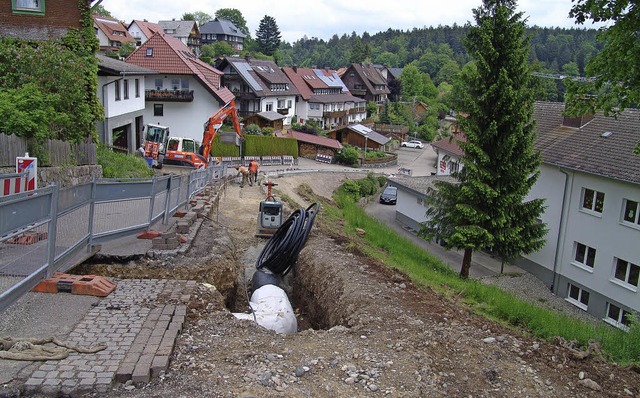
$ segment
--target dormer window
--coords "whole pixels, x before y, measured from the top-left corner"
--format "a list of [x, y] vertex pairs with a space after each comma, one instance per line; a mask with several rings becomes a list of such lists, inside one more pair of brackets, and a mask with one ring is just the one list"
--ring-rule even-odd
[[146, 50], [146, 57], [152, 57], [153, 55], [153, 49], [152, 47], [148, 47]]

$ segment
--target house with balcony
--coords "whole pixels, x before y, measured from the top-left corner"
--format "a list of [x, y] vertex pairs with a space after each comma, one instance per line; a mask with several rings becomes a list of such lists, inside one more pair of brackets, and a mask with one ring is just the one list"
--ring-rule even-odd
[[363, 99], [367, 102], [375, 102], [380, 106], [387, 102], [387, 98], [390, 93], [387, 82], [380, 70], [371, 64], [361, 64], [353, 63], [345, 69], [341, 76], [342, 80], [352, 95]]
[[166, 34], [179, 40], [189, 48], [194, 54], [198, 55], [200, 54], [201, 40], [201, 35], [198, 27], [196, 21], [180, 21], [173, 20], [169, 21], [159, 21], [158, 24]]
[[128, 25], [127, 29], [129, 33], [136, 41], [136, 47], [140, 47], [144, 43], [156, 32], [162, 32], [163, 30], [158, 24], [149, 22], [146, 20], [134, 20]]
[[244, 49], [243, 44], [246, 35], [230, 21], [222, 18], [215, 18], [215, 19], [204, 24], [200, 28], [202, 45], [223, 41], [229, 43], [235, 52], [240, 52]]
[[162, 32], [157, 32], [127, 58], [126, 62], [155, 71], [156, 75], [145, 76], [145, 98], [146, 102], [144, 116], [145, 123], [156, 123], [170, 127], [173, 135], [191, 138], [199, 142], [202, 140], [203, 126], [210, 116], [234, 98], [233, 93], [221, 85], [222, 72], [198, 59], [194, 53], [181, 41]]
[[0, 6], [0, 37], [8, 37], [17, 39], [44, 40], [56, 39], [65, 35], [71, 27], [79, 30], [83, 11], [87, 11], [95, 0], [84, 1], [70, 0], [47, 0], [46, 5], [44, 1], [32, 0], [13, 0], [4, 2]]
[[350, 124], [359, 123], [366, 118], [366, 102], [362, 99], [351, 95], [343, 82], [335, 71], [328, 69], [318, 69], [291, 67], [285, 67], [281, 69], [295, 86], [300, 94], [296, 109], [298, 119], [301, 124], [309, 120], [315, 121], [324, 129], [333, 129]]
[[[607, 117], [600, 113], [578, 117], [566, 117], [562, 114], [565, 107], [563, 103], [536, 102], [534, 114], [537, 133], [535, 147], [542, 157], [539, 177], [526, 199], [544, 198], [546, 208], [540, 219], [549, 228], [543, 248], [518, 260], [516, 264], [537, 277], [555, 293], [577, 307], [614, 326], [625, 329], [629, 324], [628, 314], [640, 314], [640, 171], [640, 156], [633, 153], [639, 141], [640, 113], [637, 109], [623, 111], [618, 117]], [[425, 193], [421, 191], [413, 195], [419, 200]], [[415, 221], [424, 220], [424, 215], [416, 217]]]
[[225, 57], [218, 65], [218, 69], [223, 72], [223, 85], [234, 93], [236, 100], [236, 104], [239, 108], [239, 113], [241, 117], [247, 118], [258, 113], [273, 111], [285, 116], [283, 122], [285, 126], [291, 125], [293, 117], [296, 113], [296, 104], [299, 92], [284, 72], [272, 61], [255, 59], [248, 57], [243, 58], [237, 57]]
[[141, 145], [143, 133], [145, 104], [145, 77], [155, 75], [156, 72], [139, 66], [114, 59], [101, 54], [95, 54], [99, 62], [97, 95], [104, 109], [104, 120], [97, 122], [97, 131], [100, 142], [120, 149], [132, 154]]
[[129, 33], [126, 27], [121, 22], [116, 19], [108, 17], [104, 17], [99, 15], [94, 15], [94, 30], [99, 41], [100, 51], [105, 52], [117, 52], [124, 43], [131, 43], [135, 45], [136, 41]]

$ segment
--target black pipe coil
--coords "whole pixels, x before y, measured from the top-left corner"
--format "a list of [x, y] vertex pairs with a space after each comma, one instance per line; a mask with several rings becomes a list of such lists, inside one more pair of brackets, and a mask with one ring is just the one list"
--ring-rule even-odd
[[306, 242], [319, 208], [318, 203], [314, 203], [305, 210], [301, 208], [292, 213], [286, 221], [281, 225], [270, 239], [260, 254], [256, 262], [256, 269], [266, 269], [275, 275], [286, 276], [294, 267], [300, 252], [304, 246]]

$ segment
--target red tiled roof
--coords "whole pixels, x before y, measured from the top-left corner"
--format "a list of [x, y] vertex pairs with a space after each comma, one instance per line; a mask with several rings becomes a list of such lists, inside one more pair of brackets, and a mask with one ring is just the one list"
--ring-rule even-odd
[[275, 135], [282, 138], [294, 138], [299, 141], [312, 144], [330, 148], [335, 149], [341, 149], [342, 147], [339, 141], [333, 139], [300, 132], [293, 130], [289, 130], [286, 132], [280, 132]]
[[459, 142], [466, 142], [466, 136], [463, 134], [455, 134], [450, 137], [446, 137], [436, 141], [431, 144], [434, 148], [450, 153], [457, 156], [462, 158], [463, 152], [458, 143]]
[[[303, 79], [301, 74], [298, 73], [302, 69], [309, 69], [307, 68], [299, 68], [297, 73], [293, 68], [289, 67], [283, 67], [282, 70], [285, 74], [291, 81], [298, 90], [303, 99], [307, 101], [313, 93], [311, 88], [307, 85]], [[308, 70], [311, 71], [311, 69]]]
[[131, 24], [129, 26], [134, 23], [136, 23], [139, 28], [144, 35], [145, 35], [147, 39], [151, 37], [154, 33], [159, 32], [163, 32], [163, 30], [158, 24], [149, 22], [147, 21], [133, 20]]
[[[152, 34], [149, 40], [131, 54], [126, 60], [127, 62], [162, 73], [173, 74], [193, 75], [213, 94], [218, 97], [221, 103], [225, 104], [235, 98], [232, 92], [225, 87], [221, 87], [221, 80], [222, 72], [202, 61], [198, 59], [188, 47], [178, 39], [160, 32]], [[147, 57], [147, 49], [152, 49], [152, 55]]]
[[129, 33], [124, 25], [117, 20], [113, 18], [105, 17], [98, 15], [94, 15], [93, 18], [95, 24], [107, 37], [110, 41], [114, 41], [122, 43], [128, 42], [135, 43], [136, 41]]

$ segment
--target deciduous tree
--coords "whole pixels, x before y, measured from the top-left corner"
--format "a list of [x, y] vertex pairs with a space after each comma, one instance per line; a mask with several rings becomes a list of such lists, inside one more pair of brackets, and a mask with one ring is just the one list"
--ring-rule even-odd
[[465, 80], [465, 91], [458, 95], [457, 109], [466, 116], [457, 119], [468, 140], [460, 144], [464, 152], [462, 169], [457, 175], [460, 184], [438, 183], [439, 191], [430, 197], [430, 207], [427, 213], [428, 222], [422, 233], [429, 237], [442, 239], [446, 247], [465, 250], [460, 273], [461, 277], [468, 277], [473, 251], [491, 249], [504, 260], [508, 261], [541, 248], [544, 242], [545, 226], [537, 221], [544, 209], [542, 199], [523, 201], [538, 177], [540, 160], [533, 147], [535, 136], [533, 114], [534, 93], [532, 89], [533, 79], [528, 62], [529, 48], [521, 13], [516, 13], [516, 0], [484, 0], [482, 5], [473, 11], [476, 24], [470, 28], [464, 44], [475, 61], [476, 69], [470, 68], [460, 77]]
[[[628, 107], [637, 106], [640, 102], [640, 33], [640, 11], [637, 6], [635, 0], [574, 0], [575, 3], [570, 12], [570, 16], [575, 18], [577, 23], [583, 24], [589, 19], [595, 22], [611, 22], [599, 31], [597, 38], [605, 44], [602, 49], [588, 61], [585, 70], [588, 79], [583, 82], [567, 81], [569, 99], [567, 109], [568, 113], [579, 114], [602, 109], [605, 114], [614, 114]], [[635, 148], [635, 153], [640, 155], [640, 140]]]
[[217, 18], [225, 19], [230, 21], [243, 33], [249, 38], [251, 37], [250, 31], [247, 26], [247, 23], [241, 12], [237, 9], [233, 8], [222, 8], [216, 11], [215, 16]]
[[195, 11], [197, 12], [183, 14], [182, 18], [180, 18], [184, 21], [195, 21], [199, 27], [213, 19], [210, 14], [206, 13], [202, 11]]

